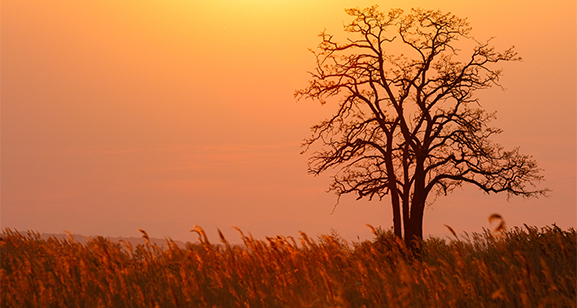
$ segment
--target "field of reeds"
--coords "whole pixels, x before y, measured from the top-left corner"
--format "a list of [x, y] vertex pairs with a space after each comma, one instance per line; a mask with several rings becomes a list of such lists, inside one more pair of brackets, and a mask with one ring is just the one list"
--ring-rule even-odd
[[[6, 228], [1, 235], [1, 307], [576, 307], [576, 247], [577, 237], [574, 229], [564, 230], [554, 226], [539, 229], [535, 227], [514, 228], [496, 235], [487, 230], [451, 239], [431, 238], [424, 241], [419, 255], [412, 254], [388, 231], [376, 229], [374, 241], [347, 243], [336, 234], [311, 238], [304, 234], [298, 239], [279, 237], [256, 240], [240, 232], [244, 245], [230, 245], [223, 236], [215, 244], [209, 241], [202, 229], [195, 228], [201, 242], [180, 248], [168, 239], [166, 249], [148, 243], [134, 247], [127, 243], [114, 243], [99, 236], [83, 245], [70, 239], [42, 238], [35, 232], [22, 234]], [[143, 232], [146, 241], [149, 236]]]

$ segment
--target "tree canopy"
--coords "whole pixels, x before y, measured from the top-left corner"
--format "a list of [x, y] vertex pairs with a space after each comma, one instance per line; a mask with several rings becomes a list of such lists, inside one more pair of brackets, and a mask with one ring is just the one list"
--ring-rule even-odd
[[[345, 11], [355, 19], [343, 28], [349, 37], [342, 43], [325, 31], [320, 34], [321, 42], [316, 50], [311, 50], [316, 58], [316, 66], [307, 87], [296, 91], [295, 97], [318, 100], [323, 104], [330, 102], [339, 104], [335, 114], [311, 128], [313, 134], [302, 143], [306, 151], [312, 151], [311, 146], [318, 145], [309, 158], [309, 172], [316, 175], [331, 169], [337, 169], [329, 188], [338, 195], [353, 193], [362, 198], [389, 197], [392, 205], [394, 233], [399, 237], [403, 236], [410, 246], [414, 239], [421, 240], [424, 210], [428, 200], [447, 194], [464, 184], [471, 184], [488, 193], [504, 193], [526, 197], [544, 195], [548, 190], [538, 188], [534, 185], [544, 179], [532, 156], [520, 154], [518, 147], [508, 151], [490, 139], [502, 131], [489, 125], [496, 113], [485, 111], [475, 95], [476, 91], [499, 85], [500, 69], [495, 67], [496, 63], [521, 60], [513, 47], [500, 52], [490, 45], [491, 41], [477, 42], [470, 35], [472, 29], [467, 19], [438, 11], [414, 9], [407, 13], [400, 9], [394, 9], [384, 14], [375, 6], [365, 9], [353, 8]], [[464, 52], [459, 49], [460, 45], [471, 47]]]

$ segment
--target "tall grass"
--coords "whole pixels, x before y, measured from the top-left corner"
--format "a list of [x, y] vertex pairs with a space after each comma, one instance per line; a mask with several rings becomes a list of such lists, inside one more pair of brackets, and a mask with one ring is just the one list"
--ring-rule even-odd
[[[375, 230], [375, 240], [349, 244], [335, 234], [312, 239], [302, 232], [299, 239], [280, 236], [257, 240], [240, 232], [244, 245], [231, 245], [221, 234], [218, 245], [211, 243], [202, 229], [196, 228], [201, 244], [188, 243], [186, 248], [179, 248], [169, 239], [165, 250], [149, 243], [133, 247], [128, 243], [115, 243], [98, 236], [83, 246], [69, 239], [60, 240], [53, 238], [42, 240], [37, 232], [22, 234], [9, 229], [3, 230], [1, 244], [1, 266], [0, 275], [2, 307], [576, 307], [576, 233], [574, 229], [564, 231], [555, 226], [539, 229], [527, 226], [504, 232], [498, 237], [486, 231], [451, 240], [432, 238], [423, 242], [421, 254], [415, 257], [389, 232]], [[146, 241], [149, 236], [143, 231]]]

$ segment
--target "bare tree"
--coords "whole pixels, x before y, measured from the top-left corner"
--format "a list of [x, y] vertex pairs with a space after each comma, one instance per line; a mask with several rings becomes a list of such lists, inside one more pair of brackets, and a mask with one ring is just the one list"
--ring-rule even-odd
[[[384, 14], [374, 6], [364, 9], [347, 9], [347, 13], [355, 18], [344, 30], [352, 36], [343, 43], [337, 43], [335, 37], [323, 31], [319, 36], [323, 39], [315, 53], [317, 64], [307, 88], [296, 91], [295, 97], [316, 99], [324, 105], [330, 97], [338, 101], [338, 109], [332, 117], [312, 127], [312, 136], [303, 143], [305, 153], [314, 144], [320, 144], [320, 150], [314, 152], [309, 159], [309, 172], [316, 175], [333, 168], [337, 170], [330, 187], [339, 197], [344, 194], [356, 193], [359, 199], [389, 196], [392, 205], [394, 234], [405, 239], [410, 248], [422, 239], [423, 214], [428, 200], [450, 192], [468, 182], [488, 193], [504, 193], [527, 197], [544, 195], [548, 189], [537, 189], [534, 184], [543, 180], [535, 161], [529, 156], [520, 154], [518, 148], [508, 151], [490, 140], [492, 136], [501, 133], [500, 129], [488, 126], [496, 114], [486, 112], [474, 95], [475, 91], [499, 85], [500, 70], [492, 67], [498, 62], [520, 60], [513, 48], [499, 52], [490, 46], [490, 41], [480, 43], [470, 37], [471, 28], [467, 20], [448, 13], [418, 9], [405, 13], [398, 8]], [[470, 53], [464, 54], [454, 45], [458, 42], [471, 45]]]

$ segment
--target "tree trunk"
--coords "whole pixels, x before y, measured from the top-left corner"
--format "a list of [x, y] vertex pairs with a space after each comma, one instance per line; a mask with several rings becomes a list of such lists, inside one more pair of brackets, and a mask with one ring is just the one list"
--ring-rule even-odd
[[393, 130], [387, 132], [387, 140], [390, 140], [387, 143], [387, 156], [386, 163], [388, 182], [388, 186], [390, 193], [393, 212], [393, 221], [394, 233], [397, 238], [402, 239], [402, 225], [401, 220], [400, 199], [399, 192], [397, 186], [397, 181], [394, 167], [393, 162], [393, 158], [390, 156], [393, 152], [392, 144], [393, 136]]
[[423, 159], [417, 158], [415, 173], [415, 180], [414, 193], [411, 201], [410, 210], [410, 216], [408, 220], [409, 223], [405, 225], [405, 242], [408, 248], [414, 252], [419, 252], [423, 236], [423, 220], [426, 197], [425, 188], [425, 175], [423, 161]]
[[397, 238], [402, 239], [402, 225], [401, 221], [400, 204], [399, 198], [397, 193], [393, 192], [391, 192], [391, 197], [393, 212], [393, 221], [394, 233]]
[[[408, 221], [408, 225], [405, 225], [405, 244], [410, 250], [414, 252], [418, 252], [423, 238], [423, 218], [424, 210], [418, 211], [411, 211], [412, 215]], [[419, 205], [413, 204], [412, 207], [422, 207]]]

